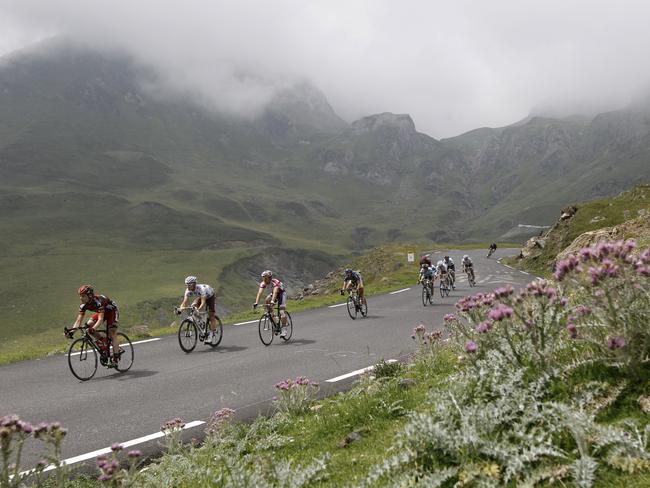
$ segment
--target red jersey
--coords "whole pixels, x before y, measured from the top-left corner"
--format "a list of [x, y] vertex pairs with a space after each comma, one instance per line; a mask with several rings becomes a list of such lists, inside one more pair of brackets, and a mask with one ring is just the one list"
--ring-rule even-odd
[[80, 306], [80, 312], [84, 312], [89, 311], [101, 313], [101, 312], [108, 313], [117, 311], [117, 305], [109, 298], [103, 295], [93, 295], [87, 303], [82, 303]]

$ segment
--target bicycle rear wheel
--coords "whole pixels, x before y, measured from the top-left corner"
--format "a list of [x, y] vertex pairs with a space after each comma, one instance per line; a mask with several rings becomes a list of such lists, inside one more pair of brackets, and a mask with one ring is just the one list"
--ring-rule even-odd
[[280, 336], [285, 342], [289, 341], [291, 338], [293, 332], [293, 328], [292, 319], [289, 313], [285, 311], [286, 317], [287, 317], [286, 332], [285, 336]]
[[260, 340], [266, 347], [272, 343], [274, 335], [274, 327], [272, 323], [268, 314], [264, 314], [260, 319], [258, 325], [258, 329]]
[[123, 333], [119, 332], [116, 334], [118, 337], [120, 354], [117, 363], [116, 368], [120, 373], [124, 373], [128, 371], [133, 364], [134, 360], [134, 349], [132, 344], [129, 338]]
[[425, 308], [429, 299], [428, 296], [429, 292], [428, 294], [427, 284], [422, 287], [422, 303]]
[[68, 361], [69, 367], [73, 375], [78, 379], [82, 381], [86, 381], [92, 378], [96, 374], [98, 363], [98, 354], [91, 342], [85, 337], [81, 337], [74, 341], [71, 345], [68, 352]]
[[198, 338], [198, 330], [196, 324], [192, 320], [186, 319], [181, 322], [179, 327], [178, 334], [178, 338], [179, 344], [181, 348], [185, 353], [189, 353], [193, 351], [196, 346]]
[[347, 300], [347, 310], [349, 315], [351, 319], [355, 320], [357, 316], [357, 308], [355, 302], [355, 301], [352, 296], [349, 296]]
[[435, 290], [432, 282], [428, 288], [428, 292], [427, 292], [429, 304], [433, 305], [433, 301], [434, 293]]
[[[223, 325], [219, 317], [215, 316], [217, 323], [216, 330], [215, 328], [213, 340], [211, 344], [208, 344], [213, 348], [218, 346], [220, 343], [223, 337]], [[209, 322], [207, 326], [208, 328], [209, 326]]]

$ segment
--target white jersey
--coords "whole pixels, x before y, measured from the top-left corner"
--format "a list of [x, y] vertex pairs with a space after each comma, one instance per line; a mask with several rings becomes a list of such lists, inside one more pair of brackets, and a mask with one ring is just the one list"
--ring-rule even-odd
[[462, 262], [463, 265], [466, 266], [472, 266], [473, 264], [472, 259], [468, 257], [467, 259], [463, 259]]
[[185, 298], [189, 298], [202, 297], [209, 298], [215, 295], [214, 289], [210, 286], [206, 284], [197, 284], [194, 291], [190, 291], [188, 288], [185, 292]]

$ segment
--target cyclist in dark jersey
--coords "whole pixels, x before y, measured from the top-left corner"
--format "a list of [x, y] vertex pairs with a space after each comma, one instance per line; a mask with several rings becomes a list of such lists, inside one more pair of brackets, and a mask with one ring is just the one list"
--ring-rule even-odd
[[118, 317], [119, 315], [117, 306], [115, 302], [109, 298], [103, 295], [95, 294], [92, 286], [88, 285], [82, 285], [78, 290], [81, 303], [76, 321], [66, 334], [70, 337], [74, 329], [79, 328], [87, 311], [94, 312], [90, 319], [85, 323], [88, 327], [88, 331], [97, 341], [101, 336], [96, 329], [104, 323], [106, 324], [111, 341], [113, 349], [110, 366], [115, 366], [119, 358], [119, 340], [117, 335]]
[[366, 300], [364, 294], [364, 287], [362, 278], [361, 274], [349, 268], [344, 271], [344, 276], [342, 289], [340, 291], [342, 296], [347, 290], [352, 288], [356, 288], [360, 299], [362, 304], [366, 304]]

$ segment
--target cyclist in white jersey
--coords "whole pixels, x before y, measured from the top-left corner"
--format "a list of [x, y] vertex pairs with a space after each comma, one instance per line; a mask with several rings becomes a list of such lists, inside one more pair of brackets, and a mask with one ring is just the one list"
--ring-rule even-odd
[[[211, 344], [215, 338], [215, 334], [217, 324], [216, 317], [216, 300], [214, 288], [206, 284], [198, 284], [196, 276], [188, 276], [185, 280], [186, 288], [183, 300], [179, 308], [181, 309], [186, 308], [189, 301], [192, 300], [192, 305], [200, 311], [208, 308], [210, 331], [204, 344]], [[180, 310], [176, 313], [180, 314]]]

